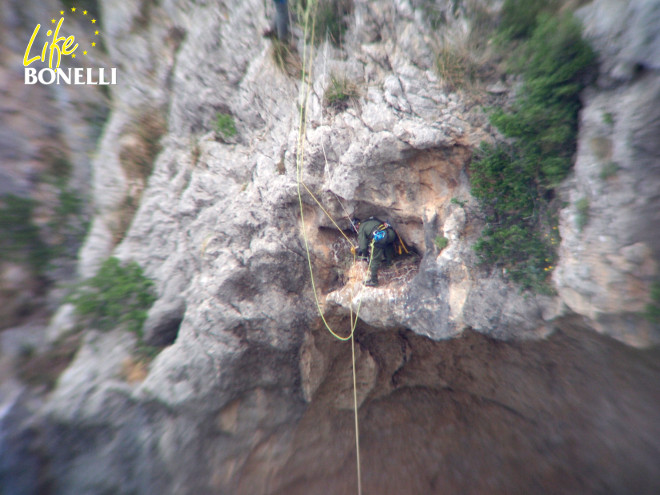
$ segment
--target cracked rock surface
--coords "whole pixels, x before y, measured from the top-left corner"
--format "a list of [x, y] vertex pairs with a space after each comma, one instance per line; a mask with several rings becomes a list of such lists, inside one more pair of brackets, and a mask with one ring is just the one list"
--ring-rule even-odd
[[[301, 89], [302, 33], [294, 26], [293, 71], [278, 68], [270, 41], [260, 36], [274, 12], [270, 1], [227, 2], [110, 0], [101, 3], [110, 59], [121, 66], [121, 85], [112, 90], [112, 110], [91, 163], [95, 215], [77, 264], [80, 277], [90, 277], [109, 255], [140, 263], [158, 293], [144, 326], [144, 342], [163, 349], [140, 373], [137, 339], [118, 328], [106, 333], [86, 328], [79, 350], [51, 393], [43, 394], [7, 381], [0, 408], [0, 487], [18, 493], [96, 494], [101, 493], [230, 494], [350, 494], [355, 488], [351, 344], [331, 339], [320, 319], [310, 281], [304, 238], [308, 238], [318, 302], [330, 325], [344, 336], [351, 330], [350, 315], [359, 311], [355, 348], [365, 493], [655, 493], [660, 487], [656, 460], [659, 455], [657, 329], [639, 319], [660, 260], [657, 125], [658, 78], [653, 49], [637, 37], [638, 56], [625, 49], [610, 55], [613, 25], [597, 13], [616, 1], [597, 0], [579, 11], [601, 57], [618, 57], [597, 85], [585, 92], [575, 173], [562, 187], [560, 264], [554, 274], [555, 296], [524, 294], [499, 270], [480, 267], [472, 248], [484, 222], [470, 193], [467, 169], [475, 145], [494, 138], [486, 115], [463, 94], [447, 91], [436, 72], [430, 29], [419, 1], [357, 1], [342, 49], [325, 42], [315, 49], [307, 96]], [[381, 270], [379, 288], [364, 288], [366, 264], [353, 262], [345, 239], [304, 188], [299, 206], [298, 165], [304, 183], [344, 231], [349, 232], [348, 214], [390, 221], [408, 244], [412, 254]], [[324, 95], [333, 78], [347, 78], [359, 92], [342, 110], [325, 104]], [[64, 305], [44, 330], [52, 342], [76, 326], [70, 305]], [[589, 196], [591, 217], [582, 233], [575, 227], [576, 200]], [[655, 15], [653, 2], [633, 2], [639, 24]], [[219, 114], [231, 114], [237, 133], [228, 137], [216, 125]], [[618, 174], [602, 179], [599, 167], [616, 161]], [[135, 158], [151, 158], [149, 174], [137, 173]], [[460, 32], [469, 22], [460, 13], [448, 25]], [[493, 99], [507, 98], [510, 90], [501, 80]], [[643, 65], [644, 70], [620, 76], [629, 63]], [[4, 481], [21, 465], [27, 474]], [[300, 109], [307, 113], [304, 133], [300, 128]], [[613, 114], [613, 124], [602, 121], [603, 112]], [[451, 17], [451, 2], [440, 2]]]

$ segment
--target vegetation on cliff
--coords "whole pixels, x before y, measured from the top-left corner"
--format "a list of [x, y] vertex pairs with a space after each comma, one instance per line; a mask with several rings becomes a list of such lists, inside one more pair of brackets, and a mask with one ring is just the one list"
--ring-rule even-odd
[[507, 139], [495, 145], [481, 145], [470, 167], [472, 194], [480, 200], [487, 224], [474, 248], [483, 262], [505, 268], [511, 278], [524, 289], [548, 292], [546, 280], [554, 265], [556, 257], [555, 246], [558, 242], [553, 204], [554, 190], [570, 171], [575, 151], [580, 102], [579, 93], [585, 87], [595, 59], [592, 49], [582, 38], [580, 24], [569, 14], [550, 16], [538, 8], [540, 15], [535, 16], [538, 2], [531, 3], [524, 14], [511, 7], [516, 1], [506, 1], [500, 33], [507, 47], [516, 46], [510, 65], [511, 71], [523, 75], [523, 84], [511, 109], [498, 108], [491, 114], [491, 122]]
[[83, 283], [79, 290], [71, 296], [71, 300], [75, 306], [77, 314], [83, 318], [87, 324], [102, 330], [109, 330], [123, 324], [129, 330], [134, 332], [141, 338], [142, 327], [147, 315], [148, 310], [156, 299], [152, 288], [153, 282], [144, 276], [142, 269], [137, 263], [133, 262], [123, 266], [117, 258], [111, 257], [104, 262], [96, 275]]

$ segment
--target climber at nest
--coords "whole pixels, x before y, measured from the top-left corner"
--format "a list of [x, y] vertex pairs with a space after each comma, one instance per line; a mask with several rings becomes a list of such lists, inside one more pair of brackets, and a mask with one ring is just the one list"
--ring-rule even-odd
[[362, 221], [356, 217], [351, 220], [352, 227], [358, 233], [358, 247], [357, 254], [361, 259], [368, 260], [369, 250], [371, 247], [370, 275], [369, 279], [365, 282], [365, 286], [374, 287], [378, 286], [378, 270], [382, 262], [386, 268], [392, 264], [395, 251], [395, 241], [400, 240], [397, 234], [389, 224], [371, 216], [368, 220]]

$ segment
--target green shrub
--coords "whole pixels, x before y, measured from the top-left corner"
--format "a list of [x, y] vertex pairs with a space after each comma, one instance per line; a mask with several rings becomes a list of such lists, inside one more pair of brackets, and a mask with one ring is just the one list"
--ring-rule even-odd
[[[469, 167], [472, 194], [478, 199], [488, 223], [475, 247], [482, 262], [504, 267], [511, 278], [524, 288], [544, 292], [550, 289], [544, 283], [556, 257], [554, 245], [558, 242], [555, 223], [551, 203], [554, 188], [565, 178], [572, 166], [572, 157], [576, 148], [577, 119], [580, 106], [579, 93], [584, 87], [595, 58], [590, 46], [582, 40], [579, 24], [571, 17], [554, 18], [539, 14], [540, 2], [533, 2], [524, 7], [522, 2], [506, 1], [507, 6], [517, 5], [521, 10], [510, 27], [517, 27], [515, 37], [523, 37], [531, 33], [531, 38], [520, 47], [524, 62], [519, 66], [523, 76], [522, 88], [511, 110], [498, 109], [491, 115], [491, 121], [509, 140], [509, 144], [481, 145]], [[529, 23], [531, 30], [521, 29]]]
[[502, 36], [506, 39], [519, 39], [529, 37], [534, 31], [537, 25], [537, 18], [542, 13], [552, 13], [556, 12], [561, 2], [558, 0], [505, 0], [501, 13], [501, 19], [499, 30]]
[[324, 94], [324, 102], [326, 106], [341, 110], [345, 109], [351, 101], [355, 100], [359, 95], [357, 86], [350, 80], [345, 77], [338, 77], [333, 75], [329, 85]]
[[500, 109], [492, 115], [491, 121], [505, 136], [516, 139], [520, 167], [542, 188], [553, 188], [566, 176], [572, 165], [572, 156], [576, 149], [577, 119], [580, 106], [579, 94], [586, 84], [587, 75], [592, 68], [595, 59], [593, 51], [581, 37], [581, 27], [572, 17], [553, 18], [543, 17], [524, 50], [526, 63], [523, 70], [524, 82], [521, 92], [510, 113]]
[[153, 292], [153, 282], [145, 277], [140, 266], [135, 261], [122, 266], [117, 258], [111, 257], [104, 262], [96, 275], [82, 284], [80, 288], [70, 298], [71, 302], [75, 305], [77, 314], [83, 318], [87, 324], [91, 325], [101, 330], [108, 330], [121, 325], [126, 325], [127, 329], [136, 333], [141, 338], [142, 327], [148, 311], [156, 298]]
[[474, 159], [470, 166], [471, 193], [481, 202], [481, 206], [499, 222], [502, 218], [511, 217], [517, 219], [531, 215], [535, 207], [535, 202], [538, 198], [538, 192], [535, 186], [533, 175], [527, 172], [519, 158], [518, 152], [515, 148], [504, 145], [495, 146], [483, 143], [477, 151]]
[[554, 249], [555, 242], [549, 241], [550, 235], [543, 235], [528, 224], [522, 223], [515, 223], [507, 225], [488, 225], [475, 245], [475, 250], [483, 263], [500, 266], [506, 269], [508, 276], [524, 290], [530, 290], [547, 294], [550, 290], [546, 282], [548, 274], [552, 271], [556, 255]]
[[447, 246], [449, 242], [449, 238], [439, 235], [435, 237], [435, 244], [439, 251], [441, 251]]
[[235, 125], [233, 116], [229, 114], [221, 113], [216, 114], [216, 131], [221, 135], [223, 139], [227, 139], [233, 137], [237, 131]]

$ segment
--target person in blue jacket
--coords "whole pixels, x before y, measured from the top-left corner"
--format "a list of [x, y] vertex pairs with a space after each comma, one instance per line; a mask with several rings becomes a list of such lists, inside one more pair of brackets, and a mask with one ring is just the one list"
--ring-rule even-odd
[[370, 218], [362, 222], [356, 218], [352, 219], [352, 223], [358, 234], [358, 240], [359, 248], [357, 252], [358, 256], [367, 257], [369, 253], [369, 247], [373, 246], [371, 251], [370, 272], [370, 278], [366, 281], [365, 285], [372, 287], [378, 286], [378, 280], [377, 273], [382, 261], [387, 266], [391, 264], [394, 256], [394, 243], [397, 237], [393, 228], [389, 224], [371, 216]]

